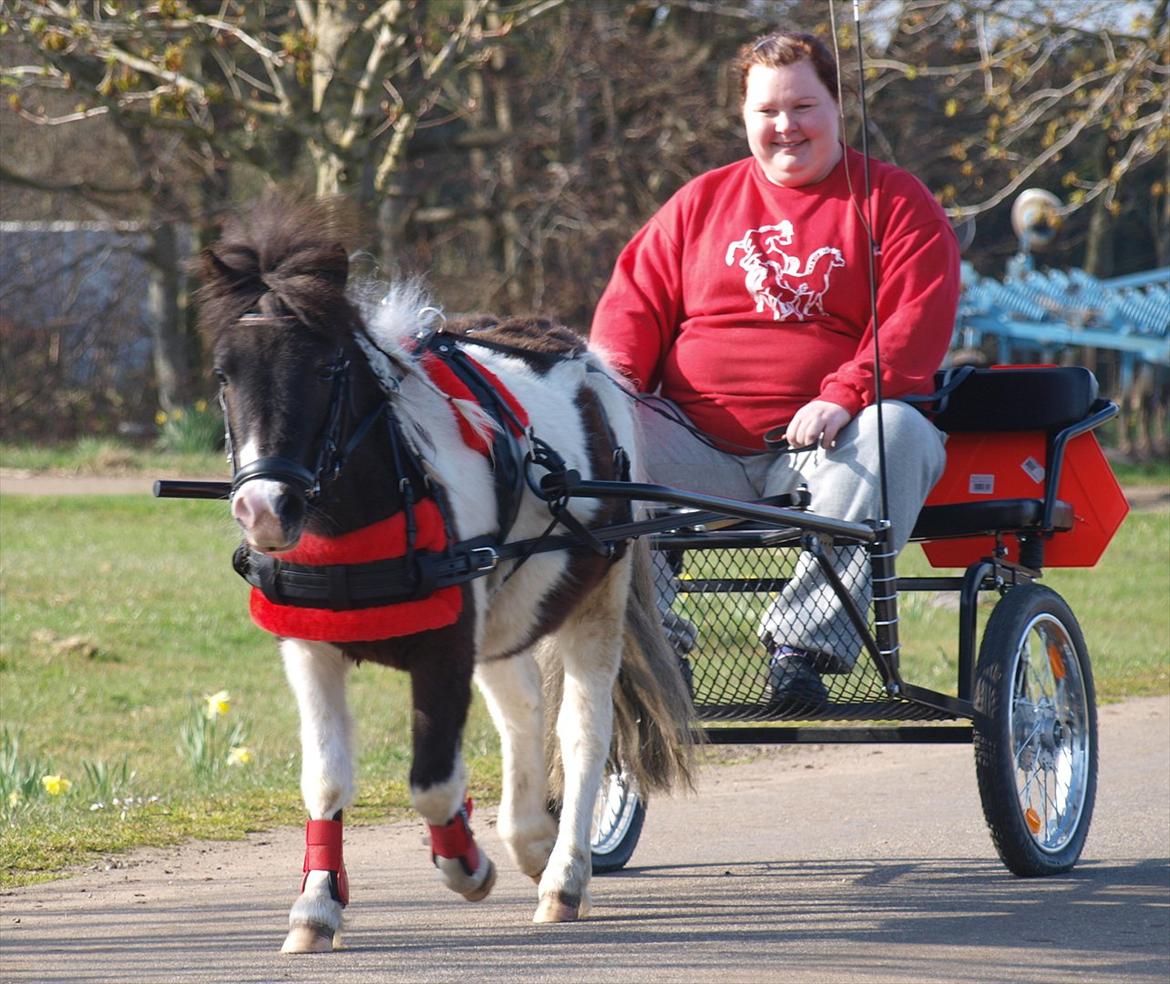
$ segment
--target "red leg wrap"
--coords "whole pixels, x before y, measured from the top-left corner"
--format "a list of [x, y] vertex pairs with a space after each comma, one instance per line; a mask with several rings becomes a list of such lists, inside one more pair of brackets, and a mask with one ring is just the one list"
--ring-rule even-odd
[[342, 820], [309, 820], [306, 825], [306, 851], [303, 866], [304, 877], [300, 886], [303, 893], [309, 871], [326, 871], [330, 873], [330, 886], [333, 897], [343, 907], [348, 904], [348, 881], [343, 859]]
[[469, 821], [473, 806], [472, 800], [468, 798], [464, 805], [447, 824], [442, 826], [428, 825], [431, 838], [432, 858], [438, 857], [459, 859], [468, 875], [473, 875], [478, 870], [480, 862], [479, 852], [469, 825]]

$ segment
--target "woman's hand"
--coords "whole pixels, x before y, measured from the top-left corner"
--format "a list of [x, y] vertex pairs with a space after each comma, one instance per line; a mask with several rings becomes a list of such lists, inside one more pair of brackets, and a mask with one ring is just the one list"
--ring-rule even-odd
[[851, 420], [852, 416], [846, 409], [835, 403], [822, 400], [813, 400], [798, 410], [790, 422], [784, 436], [791, 448], [804, 448], [818, 443], [825, 448], [831, 448], [839, 431]]

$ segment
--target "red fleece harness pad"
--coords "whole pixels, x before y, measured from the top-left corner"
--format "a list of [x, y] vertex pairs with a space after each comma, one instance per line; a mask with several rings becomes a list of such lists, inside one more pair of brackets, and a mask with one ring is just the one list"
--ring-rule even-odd
[[469, 825], [469, 820], [472, 813], [473, 801], [469, 797], [463, 806], [447, 824], [442, 826], [428, 825], [431, 838], [432, 858], [439, 857], [460, 860], [467, 874], [472, 875], [478, 870], [480, 861], [479, 852]]
[[[260, 628], [279, 636], [313, 641], [342, 642], [370, 641], [409, 635], [451, 625], [458, 619], [462, 609], [462, 591], [458, 585], [440, 589], [427, 598], [374, 607], [339, 611], [273, 603], [257, 587], [251, 590], [250, 615]], [[370, 526], [334, 537], [305, 533], [295, 549], [280, 555], [280, 559], [289, 563], [317, 566], [365, 563], [404, 556], [406, 548], [405, 514], [400, 512]], [[447, 546], [447, 537], [437, 504], [432, 499], [422, 499], [415, 505], [416, 531], [415, 549], [440, 552]]]
[[310, 871], [325, 871], [336, 877], [336, 899], [343, 908], [349, 901], [348, 880], [343, 860], [342, 820], [309, 820], [306, 825], [306, 850], [303, 866], [304, 875], [301, 885], [302, 894]]
[[[428, 351], [420, 360], [423, 367], [437, 387], [449, 396], [463, 400], [478, 402], [474, 394], [445, 361]], [[463, 358], [474, 365], [476, 369], [493, 388], [523, 426], [527, 428], [529, 421], [526, 410], [496, 376], [480, 364], [463, 353]], [[461, 435], [466, 445], [484, 455], [490, 455], [490, 446], [472, 427], [462, 415], [456, 414]], [[508, 424], [510, 430], [519, 437], [523, 433], [510, 418]]]

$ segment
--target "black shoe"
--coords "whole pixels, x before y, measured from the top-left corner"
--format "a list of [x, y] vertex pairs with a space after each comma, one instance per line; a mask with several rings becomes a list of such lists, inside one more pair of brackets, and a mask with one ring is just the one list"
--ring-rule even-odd
[[672, 611], [667, 611], [662, 618], [662, 625], [668, 641], [676, 653], [681, 657], [687, 656], [697, 643], [698, 630], [694, 623]]
[[771, 710], [821, 707], [828, 703], [829, 692], [817, 671], [812, 667], [813, 656], [801, 650], [786, 646], [779, 646], [770, 657], [768, 681], [765, 690], [765, 702]]

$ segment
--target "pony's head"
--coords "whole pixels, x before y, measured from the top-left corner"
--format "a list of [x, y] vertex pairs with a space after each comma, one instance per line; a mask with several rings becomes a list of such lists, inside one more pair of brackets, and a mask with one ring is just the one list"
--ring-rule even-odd
[[351, 431], [376, 415], [383, 399], [367, 374], [353, 372], [353, 364], [362, 362], [354, 334], [362, 329], [360, 316], [347, 297], [348, 257], [336, 211], [325, 203], [269, 195], [247, 217], [227, 226], [220, 241], [201, 252], [199, 270], [203, 285], [199, 293], [201, 326], [210, 334], [233, 460], [232, 512], [251, 547], [270, 553], [295, 547], [304, 528], [309, 505], [335, 473]]

